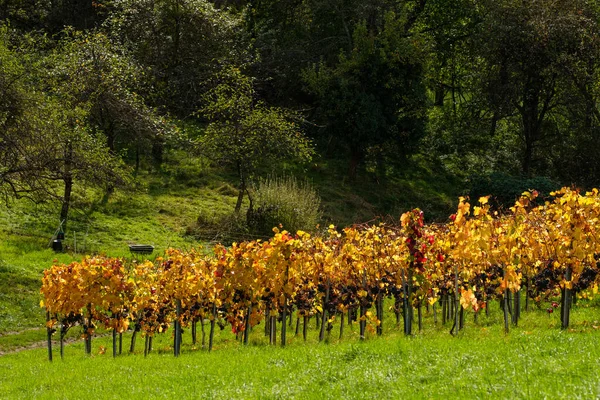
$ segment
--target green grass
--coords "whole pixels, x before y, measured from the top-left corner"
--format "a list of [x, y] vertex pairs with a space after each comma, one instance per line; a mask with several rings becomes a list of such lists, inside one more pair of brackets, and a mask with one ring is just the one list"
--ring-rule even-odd
[[448, 335], [448, 328], [434, 328], [429, 314], [424, 332], [405, 338], [397, 328], [388, 326], [382, 339], [371, 335], [363, 343], [357, 340], [357, 326], [342, 342], [332, 339], [325, 343], [316, 343], [317, 332], [312, 328], [308, 344], [300, 338], [291, 338], [286, 348], [266, 345], [260, 328], [253, 332], [251, 345], [243, 346], [226, 330], [218, 332], [215, 349], [212, 353], [190, 347], [188, 334], [184, 334], [185, 345], [179, 358], [173, 358], [169, 333], [159, 337], [152, 353], [146, 358], [140, 353], [142, 340], [138, 340], [138, 354], [111, 357], [110, 337], [94, 339], [92, 356], [84, 356], [81, 342], [67, 346], [64, 359], [48, 363], [46, 349], [28, 350], [0, 357], [0, 398], [24, 398], [143, 398], [297, 398], [301, 399], [442, 398], [594, 398], [600, 396], [600, 333], [596, 328], [597, 309], [580, 305], [574, 309], [572, 330], [558, 330], [556, 315], [549, 316], [543, 311], [524, 313], [519, 327], [513, 327], [508, 335], [503, 335], [499, 311], [495, 310], [488, 319], [482, 316], [479, 324], [473, 323], [469, 313], [466, 328], [456, 338]]
[[390, 217], [397, 222], [402, 213], [414, 208], [423, 209], [427, 221], [446, 221], [449, 215], [455, 211], [458, 197], [464, 192], [465, 183], [458, 178], [451, 176], [440, 166], [422, 156], [417, 155], [406, 160], [403, 170], [395, 172], [384, 179], [379, 178], [373, 173], [364, 171], [358, 175], [355, 181], [350, 181], [347, 176], [347, 163], [333, 160], [320, 160], [305, 171], [309, 181], [313, 183], [323, 201], [324, 217], [327, 223], [333, 223], [339, 226], [343, 226], [370, 221], [375, 217]]
[[[0, 296], [0, 335], [6, 332], [18, 331], [43, 325], [43, 313], [39, 306], [40, 297], [39, 292], [41, 284], [42, 271], [53, 263], [55, 259], [61, 262], [70, 262], [73, 258], [68, 254], [57, 254], [45, 246], [48, 244], [42, 239], [31, 237], [22, 237], [8, 234], [0, 244]], [[0, 339], [0, 352], [4, 349]]]

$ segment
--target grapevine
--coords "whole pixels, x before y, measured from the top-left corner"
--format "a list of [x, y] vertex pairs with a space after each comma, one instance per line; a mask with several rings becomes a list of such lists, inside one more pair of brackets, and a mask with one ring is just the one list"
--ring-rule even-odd
[[[262, 322], [270, 343], [277, 344], [278, 324], [280, 344], [285, 346], [295, 312], [297, 336], [302, 324], [302, 336], [306, 341], [309, 320], [316, 317], [320, 341], [330, 335], [334, 325], [339, 323], [339, 337], [343, 338], [344, 326], [358, 322], [361, 340], [370, 332], [383, 334], [384, 299], [390, 299], [398, 326], [402, 320], [405, 335], [413, 334], [414, 311], [417, 310], [418, 328], [422, 329], [422, 309], [432, 307], [437, 322], [437, 306], [441, 305], [442, 323], [452, 320], [451, 334], [455, 334], [464, 327], [464, 313], [473, 311], [475, 320], [482, 309], [488, 311], [491, 300], [500, 300], [504, 316], [505, 331], [509, 330], [509, 316], [514, 326], [518, 324], [523, 293], [527, 311], [530, 300], [538, 305], [560, 295], [562, 329], [568, 327], [571, 305], [578, 297], [589, 298], [598, 292], [600, 250], [600, 197], [597, 189], [584, 194], [575, 190], [564, 188], [552, 194], [555, 200], [535, 206], [536, 191], [525, 192], [506, 215], [491, 211], [487, 197], [480, 198], [473, 207], [467, 198], [460, 198], [457, 210], [446, 224], [424, 225], [422, 211], [415, 209], [402, 215], [398, 225], [355, 226], [338, 231], [333, 225], [322, 235], [313, 236], [305, 232], [292, 233], [275, 228], [272, 239], [235, 243], [229, 248], [217, 244], [208, 254], [203, 248], [186, 251], [171, 249], [153, 262], [138, 263], [118, 258], [88, 257], [79, 262], [54, 265], [44, 272], [41, 291], [48, 318], [49, 333], [60, 331], [61, 342], [69, 328], [80, 325], [88, 354], [97, 325], [113, 330], [113, 338], [129, 329], [133, 332], [130, 350], [134, 352], [136, 335], [140, 333], [146, 340], [143, 353], [151, 351], [152, 337], [174, 327], [174, 354], [179, 355], [183, 328], [191, 327], [194, 345], [196, 341], [196, 323], [201, 322], [202, 346], [205, 347], [205, 320], [210, 322], [208, 350], [212, 350], [215, 324], [228, 325], [239, 340], [246, 344], [253, 329]], [[117, 345], [113, 339], [113, 356]]]

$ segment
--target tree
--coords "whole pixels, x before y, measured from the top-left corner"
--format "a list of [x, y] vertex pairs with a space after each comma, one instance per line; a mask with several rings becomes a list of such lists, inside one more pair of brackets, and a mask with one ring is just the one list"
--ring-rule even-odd
[[41, 113], [37, 105], [40, 99], [36, 97], [27, 82], [23, 61], [9, 48], [7, 28], [1, 26], [0, 31], [0, 190], [5, 201], [13, 198], [28, 197], [35, 201], [41, 189], [37, 177], [44, 163], [35, 156], [40, 141], [36, 137], [41, 131]]
[[43, 132], [43, 136], [38, 138], [44, 146], [38, 149], [37, 157], [44, 162], [42, 174], [39, 178], [43, 186], [45, 194], [60, 201], [60, 210], [59, 219], [63, 222], [62, 227], [66, 231], [73, 192], [75, 185], [98, 187], [116, 186], [125, 187], [129, 186], [130, 171], [119, 157], [110, 151], [103, 136], [95, 135], [86, 124], [87, 110], [80, 107], [70, 109], [55, 99], [47, 99], [50, 105], [44, 115], [48, 122], [48, 127]]
[[[596, 61], [599, 47], [594, 38], [597, 31], [597, 12], [588, 2], [563, 0], [552, 2], [540, 1], [516, 2], [508, 1], [485, 1], [465, 19], [457, 19], [455, 30], [465, 32], [451, 54], [453, 64], [439, 68], [454, 78], [445, 84], [452, 89], [451, 107], [445, 109], [445, 122], [454, 121], [450, 126], [466, 125], [467, 129], [457, 129], [458, 141], [465, 143], [465, 132], [470, 132], [473, 145], [482, 161], [494, 158], [500, 167], [502, 159], [517, 157], [520, 173], [526, 176], [549, 172], [560, 173], [555, 167], [560, 149], [565, 149], [566, 138], [579, 135], [580, 130], [574, 128], [583, 117], [582, 113], [572, 112], [573, 107], [586, 109], [583, 114], [594, 116], [594, 107], [584, 99], [590, 99], [590, 73], [597, 68]], [[487, 151], [485, 147], [502, 156], [499, 158]]]
[[[109, 40], [107, 36], [98, 32], [80, 33], [68, 30], [60, 43], [43, 61], [45, 91], [65, 109], [79, 111], [64, 114], [66, 125], [72, 132], [64, 141], [64, 161], [60, 168], [64, 184], [63, 211], [60, 219], [65, 219], [68, 211], [73, 178], [104, 185], [108, 195], [114, 188], [126, 182], [122, 161], [120, 155], [127, 151], [134, 152], [136, 159], [136, 170], [139, 166], [139, 157], [141, 152], [163, 142], [175, 132], [167, 120], [145, 104], [144, 98], [138, 93], [144, 91], [143, 71], [129, 56], [126, 50]], [[104, 174], [100, 180], [98, 174]]]
[[240, 211], [244, 196], [248, 189], [248, 182], [256, 173], [259, 167], [294, 159], [301, 161], [309, 161], [313, 153], [310, 142], [303, 136], [298, 127], [299, 115], [289, 110], [269, 106], [257, 99], [251, 78], [247, 77], [239, 69], [231, 67], [217, 74], [215, 85], [204, 97], [206, 105], [200, 112], [211, 121], [198, 141], [198, 145], [203, 154], [214, 160], [234, 168], [239, 178], [239, 192], [235, 210], [236, 214]]
[[143, 68], [136, 63], [125, 49], [100, 32], [81, 33], [67, 31], [66, 37], [46, 60], [45, 66], [48, 71], [47, 91], [60, 97], [62, 101], [73, 107], [82, 107], [88, 109], [87, 122], [89, 129], [105, 136], [108, 148], [114, 155], [128, 152], [134, 155], [138, 169], [140, 154], [154, 146], [161, 146], [164, 141], [176, 132], [167, 119], [147, 105], [144, 96], [149, 84], [145, 79]]
[[[393, 13], [389, 12], [382, 27], [369, 31], [366, 21], [356, 25], [352, 38], [351, 51], [341, 51], [337, 62], [330, 65], [322, 62], [305, 71], [304, 78], [310, 92], [314, 94], [318, 108], [316, 118], [325, 123], [327, 133], [338, 139], [348, 148], [350, 155], [349, 177], [355, 178], [358, 166], [362, 163], [368, 151], [382, 152], [385, 147], [393, 147], [395, 159], [416, 151], [415, 145], [424, 131], [424, 120], [427, 100], [422, 78], [423, 69], [421, 64], [419, 51], [412, 39], [407, 38], [403, 21]], [[384, 163], [380, 153], [377, 162]]]
[[113, 3], [114, 10], [107, 27], [114, 42], [121, 42], [139, 64], [148, 70], [149, 74], [146, 79], [150, 79], [154, 88], [149, 99], [150, 103], [181, 118], [188, 118], [201, 107], [200, 100], [203, 94], [209, 87], [210, 78], [227, 63], [237, 63], [245, 61], [249, 44], [244, 38], [239, 17], [225, 10], [216, 9], [210, 1], [204, 0], [118, 0]]
[[0, 157], [2, 164], [0, 171], [0, 188], [6, 199], [25, 197], [37, 202], [58, 200], [60, 204], [60, 219], [67, 222], [73, 188], [76, 183], [97, 185], [126, 183], [127, 171], [120, 159], [110, 152], [102, 135], [94, 135], [87, 123], [90, 110], [86, 102], [74, 103], [59, 95], [64, 87], [55, 86], [54, 91], [47, 89], [52, 82], [46, 74], [52, 75], [38, 55], [25, 53], [17, 55], [9, 48], [6, 31], [2, 31], [0, 43], [0, 67], [2, 71], [0, 80], [2, 132], [0, 136]]

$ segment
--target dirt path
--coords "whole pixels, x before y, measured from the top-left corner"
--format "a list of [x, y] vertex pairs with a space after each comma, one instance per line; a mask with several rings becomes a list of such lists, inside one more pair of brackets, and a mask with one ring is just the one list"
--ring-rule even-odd
[[[0, 357], [5, 355], [18, 353], [23, 351], [36, 349], [43, 348], [47, 347], [47, 340], [40, 340], [38, 341], [34, 341], [22, 346], [11, 347], [8, 349], [4, 349], [0, 348]], [[45, 328], [27, 328], [20, 331], [15, 331], [5, 332], [0, 334], [0, 338], [8, 336], [12, 336], [21, 334], [26, 332], [33, 331], [45, 331]], [[83, 340], [78, 337], [68, 337], [63, 340], [65, 345], [71, 344]], [[60, 341], [53, 336], [52, 345], [53, 351], [58, 350], [60, 346]], [[94, 335], [93, 339], [103, 337], [110, 335], [110, 333], [101, 333], [103, 334]]]
[[0, 333], [0, 338], [7, 336], [16, 335], [21, 334], [25, 332], [32, 331], [41, 330], [45, 328], [36, 327], [32, 327], [30, 328], [26, 328], [19, 331], [9, 331]]

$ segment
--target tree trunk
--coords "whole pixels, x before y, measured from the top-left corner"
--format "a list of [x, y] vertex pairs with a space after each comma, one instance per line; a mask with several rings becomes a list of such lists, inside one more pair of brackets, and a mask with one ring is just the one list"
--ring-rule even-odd
[[65, 151], [65, 163], [63, 173], [64, 192], [62, 201], [62, 205], [60, 215], [60, 221], [64, 221], [62, 225], [63, 231], [67, 230], [68, 215], [70, 206], [71, 197], [73, 185], [72, 166], [72, 146], [69, 142]]
[[235, 212], [236, 214], [240, 212], [243, 200], [244, 194], [246, 192], [247, 188], [247, 184], [245, 175], [242, 169], [241, 164], [238, 160], [237, 165], [238, 175], [240, 180], [240, 184], [237, 202], [236, 201]]
[[355, 181], [357, 177], [358, 168], [364, 157], [363, 149], [359, 146], [352, 146], [351, 150], [348, 175], [351, 181]]
[[543, 88], [545, 79], [540, 76], [539, 71], [531, 72], [530, 73], [525, 84], [522, 103], [522, 106], [518, 107], [521, 116], [523, 127], [523, 135], [525, 146], [522, 164], [522, 171], [524, 176], [530, 177], [532, 173], [532, 164], [535, 145], [540, 140], [541, 134], [541, 127], [549, 108], [555, 92], [553, 88], [549, 88], [543, 99], [542, 98]]

